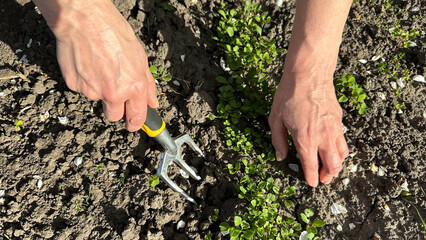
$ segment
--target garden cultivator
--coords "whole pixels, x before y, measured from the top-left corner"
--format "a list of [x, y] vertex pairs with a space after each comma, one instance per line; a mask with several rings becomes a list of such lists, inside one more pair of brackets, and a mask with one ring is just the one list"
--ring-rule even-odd
[[173, 139], [165, 126], [165, 123], [155, 110], [148, 106], [147, 113], [147, 117], [142, 129], [149, 136], [154, 138], [162, 145], [164, 149], [158, 166], [157, 173], [164, 182], [175, 191], [179, 193], [188, 200], [196, 204], [195, 200], [187, 194], [174, 182], [168, 176], [167, 172], [169, 165], [173, 162], [177, 163], [188, 175], [197, 180], [201, 180], [201, 178], [182, 158], [180, 150], [184, 143], [187, 143], [191, 149], [198, 153], [200, 156], [205, 157], [200, 148], [195, 143], [191, 137], [187, 133], [181, 136]]

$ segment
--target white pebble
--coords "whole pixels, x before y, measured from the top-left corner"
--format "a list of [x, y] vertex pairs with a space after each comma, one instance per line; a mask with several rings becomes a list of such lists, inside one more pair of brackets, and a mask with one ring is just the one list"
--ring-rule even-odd
[[69, 121], [68, 117], [64, 116], [65, 117], [58, 116], [58, 119], [61, 124], [65, 125], [69, 123]]
[[356, 227], [354, 223], [349, 223], [349, 227], [351, 231], [352, 230]]
[[411, 42], [409, 46], [410, 47], [416, 47], [417, 45], [415, 42]]
[[208, 16], [211, 20], [213, 18], [213, 14], [211, 13], [209, 13]]
[[5, 190], [0, 190], [0, 198], [4, 197], [5, 195]]
[[225, 62], [222, 56], [220, 59], [220, 65], [224, 71], [230, 71], [230, 68], [229, 67], [225, 65]]
[[400, 185], [401, 189], [406, 192], [409, 192], [408, 186], [408, 182], [406, 181]]
[[403, 113], [402, 109], [398, 109], [398, 114], [403, 114]]
[[184, 54], [180, 56], [182, 62], [184, 62], [185, 58], [185, 55]]
[[42, 178], [38, 175], [34, 175], [33, 178], [36, 179], [37, 179], [37, 188], [40, 189], [43, 187], [43, 183]]
[[176, 226], [177, 230], [178, 230], [182, 228], [185, 228], [186, 224], [183, 220], [180, 220], [177, 224], [177, 228]]
[[389, 33], [393, 33], [395, 29], [395, 27], [390, 28], [388, 29]]
[[357, 153], [358, 152], [352, 152], [354, 153], [350, 153], [349, 156], [353, 158]]
[[339, 232], [343, 230], [342, 226], [339, 224], [336, 226], [337, 231], [339, 231]]
[[199, 38], [200, 38], [201, 33], [199, 32], [201, 31], [197, 30], [195, 32], [195, 36]]
[[367, 74], [372, 74], [372, 72], [370, 71], [366, 71]]
[[426, 83], [425, 78], [424, 76], [420, 75], [415, 75], [413, 78], [414, 82], [415, 81]]
[[300, 234], [299, 239], [300, 240], [309, 240], [309, 236], [308, 238], [309, 233], [306, 231], [304, 231]]
[[348, 130], [348, 129], [342, 122], [342, 131], [344, 135]]
[[[5, 199], [4, 198], [0, 198], [0, 206], [4, 205], [5, 203]], [[0, 239], [1, 239], [1, 238], [0, 237]]]
[[264, 25], [264, 28], [268, 28], [272, 25], [269, 23], [268, 23]]
[[81, 157], [75, 157], [74, 159], [74, 163], [77, 167], [83, 162], [83, 158]]
[[410, 11], [413, 12], [421, 11], [419, 10], [421, 9], [417, 6], [413, 6], [415, 7], [412, 7]]
[[393, 80], [390, 84], [392, 88], [393, 89], [397, 89], [397, 83], [394, 81]]
[[45, 113], [40, 115], [40, 120], [43, 122], [47, 120], [50, 116], [48, 109]]
[[287, 165], [289, 166], [289, 168], [294, 171], [297, 172], [299, 172], [299, 166], [297, 164], [293, 164], [291, 163]]
[[379, 99], [380, 97], [382, 100], [386, 100], [386, 95], [382, 92], [378, 92]]
[[365, 59], [359, 59], [358, 61], [363, 64], [367, 63], [367, 60]]
[[378, 170], [378, 174], [379, 176], [383, 176], [387, 173], [386, 172], [384, 168], [380, 166]]
[[381, 236], [379, 234], [375, 233], [374, 236], [374, 240], [382, 240]]
[[7, 95], [3, 92], [0, 92], [0, 97], [3, 97]]
[[16, 80], [15, 79], [11, 79], [10, 82], [12, 85], [16, 84]]
[[403, 78], [400, 78], [396, 80], [396, 82], [398, 85], [399, 86], [402, 88], [406, 87], [405, 86], [405, 83]]
[[189, 174], [185, 171], [182, 169], [180, 169], [180, 173], [183, 178], [188, 179], [189, 178]]
[[347, 186], [349, 184], [350, 180], [349, 178], [344, 178], [346, 179], [342, 179], [344, 180], [342, 181], [345, 186]]
[[379, 55], [375, 55], [377, 56], [373, 56], [371, 60], [374, 61], [376, 61], [380, 59], [382, 57]]
[[333, 203], [331, 207], [331, 211], [333, 215], [343, 214], [347, 213], [347, 209], [343, 206], [339, 204], [335, 203]]
[[348, 164], [348, 169], [349, 171], [354, 173], [357, 172], [358, 166], [357, 164], [350, 164], [349, 166]]
[[33, 41], [32, 39], [29, 39], [29, 42], [27, 44], [27, 48], [30, 48]]
[[173, 83], [174, 85], [178, 86], [182, 85], [176, 80], [174, 80]]

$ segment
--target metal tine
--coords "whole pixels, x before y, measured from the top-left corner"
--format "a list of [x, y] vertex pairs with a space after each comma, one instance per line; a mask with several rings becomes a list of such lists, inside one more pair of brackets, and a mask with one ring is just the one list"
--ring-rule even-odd
[[174, 161], [187, 173], [194, 179], [197, 180], [201, 180], [201, 178], [186, 162], [182, 160], [183, 159], [179, 156], [180, 157], [176, 157]]
[[[161, 159], [157, 172], [157, 173], [162, 180], [172, 189], [180, 194], [189, 201], [195, 204], [197, 204], [195, 200], [187, 194], [174, 182], [169, 178], [167, 172], [169, 164], [171, 161], [167, 161], [169, 160], [169, 155], [167, 154], [166, 153], [164, 158], [165, 159]], [[164, 162], [167, 164], [163, 165]]]
[[204, 158], [205, 158], [205, 156], [201, 150], [196, 144], [193, 140], [188, 134], [185, 134], [179, 137], [174, 140], [176, 145], [179, 150], [185, 142], [186, 143], [190, 146], [192, 150], [196, 152], [201, 156]]

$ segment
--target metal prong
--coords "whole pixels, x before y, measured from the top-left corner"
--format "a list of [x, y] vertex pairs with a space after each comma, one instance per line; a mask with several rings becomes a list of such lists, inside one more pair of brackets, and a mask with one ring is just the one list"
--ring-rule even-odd
[[179, 157], [178, 156], [175, 160], [176, 163], [187, 173], [194, 179], [197, 180], [201, 180], [201, 178], [188, 164]]
[[[162, 161], [161, 161], [158, 168], [157, 173], [162, 180], [172, 189], [180, 194], [189, 201], [195, 204], [197, 204], [195, 200], [187, 194], [174, 182], [168, 177], [167, 173], [168, 165], [162, 165]], [[166, 153], [165, 157], [166, 159], [168, 155]]]
[[205, 156], [201, 150], [196, 144], [193, 140], [188, 134], [185, 134], [179, 137], [174, 140], [176, 145], [179, 150], [185, 142], [186, 143], [190, 146], [192, 150], [196, 152], [201, 156], [204, 158], [205, 158]]

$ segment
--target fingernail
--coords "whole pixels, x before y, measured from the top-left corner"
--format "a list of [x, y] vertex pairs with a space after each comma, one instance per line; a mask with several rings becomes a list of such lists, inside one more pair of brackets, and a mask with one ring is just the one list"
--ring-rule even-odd
[[277, 161], [281, 161], [285, 159], [287, 157], [281, 153], [277, 151], [276, 153], [276, 157]]

